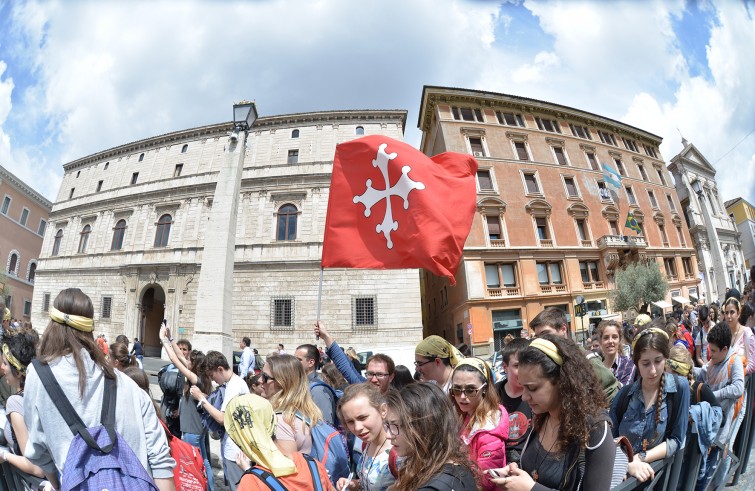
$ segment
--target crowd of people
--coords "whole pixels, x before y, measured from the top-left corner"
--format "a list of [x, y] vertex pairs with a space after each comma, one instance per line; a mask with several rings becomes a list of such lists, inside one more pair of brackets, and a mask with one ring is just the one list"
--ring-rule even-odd
[[[300, 344], [289, 355], [282, 344], [264, 360], [249, 337], [242, 338], [238, 374], [222, 352], [193, 350], [190, 340], [174, 338], [167, 322], [160, 329], [160, 340], [171, 363], [161, 374], [162, 404], [152, 402], [147, 375], [141, 369], [142, 346], [121, 335], [109, 346], [103, 336], [94, 337], [94, 310], [90, 298], [77, 288], [61, 291], [50, 308], [50, 321], [41, 336], [30, 326], [13, 326], [3, 317], [0, 395], [6, 418], [0, 462], [12, 467], [27, 489], [69, 489], [72, 483], [98, 479], [123, 479], [134, 490], [214, 489], [209, 438], [220, 439], [220, 460], [226, 484], [234, 491], [274, 489], [371, 490], [608, 490], [630, 477], [644, 483], [654, 478], [654, 462], [666, 459], [684, 448], [691, 424], [703, 454], [696, 490], [721, 488], [736, 438], [746, 413], [745, 376], [755, 371], [755, 308], [733, 289], [722, 304], [687, 306], [669, 317], [641, 314], [631, 322], [601, 321], [584, 348], [569, 337], [565, 313], [548, 307], [533, 318], [523, 336], [508, 338], [501, 347], [502, 374], [487, 362], [437, 336], [429, 336], [416, 345], [414, 367], [398, 366], [387, 354], [373, 354], [363, 366], [337, 343], [323, 321], [315, 321], [312, 333], [325, 344]], [[202, 483], [198, 489], [184, 484], [185, 468], [172, 439], [178, 438], [195, 449]], [[106, 459], [117, 448], [117, 466]]]

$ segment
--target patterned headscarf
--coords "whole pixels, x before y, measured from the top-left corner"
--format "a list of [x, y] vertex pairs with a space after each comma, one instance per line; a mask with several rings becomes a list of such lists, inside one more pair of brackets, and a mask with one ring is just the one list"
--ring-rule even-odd
[[455, 367], [464, 357], [458, 349], [457, 349], [447, 341], [439, 336], [435, 335], [431, 335], [419, 343], [415, 349], [415, 354], [427, 358], [449, 358], [452, 367]]

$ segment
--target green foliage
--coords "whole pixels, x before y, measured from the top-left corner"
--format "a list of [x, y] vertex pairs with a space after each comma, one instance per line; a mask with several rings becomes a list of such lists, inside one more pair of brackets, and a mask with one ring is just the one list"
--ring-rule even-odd
[[635, 262], [628, 265], [625, 269], [617, 271], [615, 275], [616, 290], [612, 293], [614, 311], [626, 311], [633, 307], [639, 311], [649, 303], [664, 299], [668, 291], [668, 284], [660, 270], [659, 265], [653, 261], [646, 262]]

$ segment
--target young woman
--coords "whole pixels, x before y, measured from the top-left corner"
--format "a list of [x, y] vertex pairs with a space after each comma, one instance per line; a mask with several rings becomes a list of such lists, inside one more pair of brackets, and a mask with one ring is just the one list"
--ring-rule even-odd
[[702, 304], [698, 309], [698, 324], [700, 327], [697, 337], [695, 339], [695, 364], [699, 367], [703, 366], [710, 358], [709, 349], [707, 341], [707, 336], [710, 329], [715, 323], [712, 322], [710, 318], [710, 308]]
[[384, 395], [387, 409], [384, 421], [384, 427], [398, 457], [404, 458], [398, 477], [392, 490], [397, 491], [472, 491], [477, 489], [475, 474], [465, 446], [459, 436], [457, 419], [451, 402], [448, 397], [437, 385], [428, 383], [415, 383], [406, 386], [400, 390], [391, 390]]
[[293, 355], [283, 355], [268, 357], [262, 371], [261, 378], [265, 397], [270, 401], [277, 415], [276, 444], [284, 454], [289, 456], [296, 452], [310, 454], [312, 450], [312, 444], [309, 427], [297, 414], [306, 419], [312, 426], [317, 424], [323, 418], [320, 410], [314, 402], [310, 394], [308, 380], [300, 361]]
[[653, 321], [648, 327], [636, 335], [633, 345], [634, 361], [640, 377], [633, 383], [622, 388], [612, 403], [610, 415], [613, 423], [613, 437], [621, 435], [627, 437], [632, 446], [634, 453], [633, 461], [629, 463], [628, 473], [642, 483], [653, 478], [654, 472], [649, 463], [670, 456], [680, 449], [686, 435], [690, 402], [690, 387], [686, 380], [665, 372], [666, 362], [669, 357], [669, 337], [661, 322]]
[[741, 308], [741, 303], [735, 298], [731, 297], [725, 301], [723, 306], [725, 319], [732, 333], [732, 343], [730, 349], [738, 354], [741, 358], [745, 367], [745, 376], [751, 373], [755, 372], [755, 337], [750, 329], [740, 324], [739, 319]]
[[610, 490], [615, 456], [615, 448], [605, 411], [605, 399], [603, 389], [586, 357], [574, 341], [551, 334], [545, 334], [535, 339], [519, 353], [518, 379], [524, 389], [523, 398], [529, 405], [534, 415], [534, 427], [522, 452], [521, 467], [511, 464], [504, 468], [491, 471], [500, 476], [491, 479], [500, 489], [517, 491], [572, 490], [582, 489], [591, 490]]
[[398, 390], [409, 384], [416, 382], [411, 371], [410, 372], [409, 368], [403, 365], [395, 365], [394, 378], [391, 383], [391, 387]]
[[[0, 452], [0, 463], [6, 462], [22, 472], [43, 479], [45, 475], [40, 467], [30, 462], [24, 455], [28, 441], [28, 431], [24, 421], [24, 390], [27, 367], [35, 357], [35, 351], [38, 338], [37, 332], [33, 330], [23, 330], [8, 337], [7, 332], [14, 332], [9, 329], [3, 337], [1, 368], [14, 394], [9, 397], [6, 402], [6, 419], [4, 435], [11, 452], [4, 451]], [[31, 483], [24, 481], [25, 489], [32, 489]]]
[[[115, 427], [161, 491], [174, 490], [173, 471], [175, 463], [171, 456], [165, 435], [149, 396], [124, 374], [113, 369], [92, 337], [94, 309], [91, 299], [79, 289], [73, 288], [60, 291], [49, 311], [51, 319], [40, 341], [38, 358], [49, 366], [69, 401], [87, 427], [100, 426], [105, 378], [115, 380], [117, 389]], [[62, 472], [68, 450], [74, 437], [47, 392], [34, 368], [31, 364], [27, 369], [24, 400], [25, 422], [29, 430], [29, 442], [25, 454], [31, 462], [41, 467], [48, 479], [57, 490], [60, 486], [58, 475]]]
[[395, 481], [389, 467], [389, 460], [391, 444], [383, 427], [383, 419], [387, 410], [379, 390], [375, 385], [367, 383], [348, 385], [339, 401], [338, 410], [339, 420], [347, 427], [348, 431], [360, 439], [364, 444], [362, 451], [362, 459], [355, 477], [347, 487], [345, 487], [347, 479], [341, 478], [337, 483], [337, 490], [366, 491], [386, 491]]
[[116, 342], [110, 345], [109, 357], [114, 368], [122, 371], [131, 366], [137, 367], [137, 361], [135, 356], [129, 354], [127, 345], [119, 342]]
[[483, 471], [489, 469], [500, 468], [506, 466], [506, 454], [505, 443], [508, 437], [509, 415], [501, 403], [493, 382], [491, 370], [485, 362], [476, 358], [464, 358], [457, 364], [452, 375], [451, 395], [457, 415], [462, 423], [460, 436], [468, 448], [470, 459], [476, 463], [481, 473], [482, 488], [487, 491], [494, 490], [496, 486]]
[[187, 361], [178, 345], [171, 337], [170, 329], [165, 325], [161, 330], [160, 334], [163, 345], [171, 361], [186, 378], [183, 394], [179, 401], [179, 426], [182, 433], [181, 439], [198, 448], [205, 463], [208, 481], [208, 491], [214, 491], [214, 479], [210, 462], [209, 443], [196, 402], [190, 394], [191, 385], [196, 385], [203, 394], [210, 394], [213, 389], [211, 380], [203, 366], [205, 355], [199, 350], [191, 350]]
[[622, 386], [631, 382], [634, 377], [635, 367], [630, 357], [625, 355], [622, 346], [622, 329], [620, 324], [614, 320], [605, 320], [600, 322], [597, 328], [597, 335], [600, 343], [600, 347], [604, 357], [603, 363], [614, 375]]

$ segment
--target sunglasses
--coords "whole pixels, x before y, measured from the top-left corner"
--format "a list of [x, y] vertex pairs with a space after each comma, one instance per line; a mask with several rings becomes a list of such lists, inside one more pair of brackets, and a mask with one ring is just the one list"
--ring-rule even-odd
[[487, 386], [487, 382], [478, 388], [464, 387], [454, 386], [450, 388], [450, 392], [455, 396], [459, 396], [463, 393], [467, 397], [477, 396], [477, 394]]
[[270, 376], [264, 372], [262, 372], [261, 375], [260, 380], [261, 378], [262, 383], [267, 383], [271, 380], [273, 380], [274, 382], [275, 378], [271, 376]]

